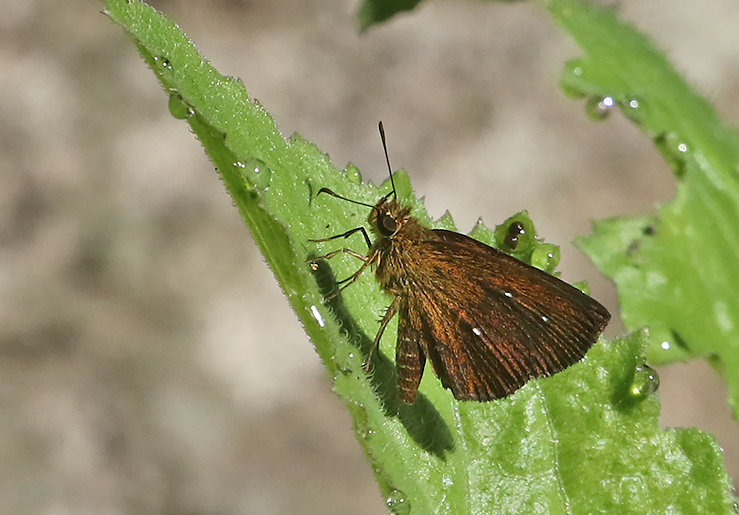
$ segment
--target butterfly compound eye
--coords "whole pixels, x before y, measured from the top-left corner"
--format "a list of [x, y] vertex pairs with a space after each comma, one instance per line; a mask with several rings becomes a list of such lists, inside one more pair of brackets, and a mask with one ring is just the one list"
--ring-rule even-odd
[[378, 225], [379, 232], [384, 236], [388, 237], [393, 235], [396, 231], [398, 226], [396, 220], [391, 216], [387, 214], [383, 214]]

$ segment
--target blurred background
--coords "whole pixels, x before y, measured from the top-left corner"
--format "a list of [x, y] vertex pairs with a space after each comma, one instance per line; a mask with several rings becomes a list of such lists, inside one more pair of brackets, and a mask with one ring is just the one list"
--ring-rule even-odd
[[[336, 397], [313, 350], [206, 157], [185, 124], [169, 115], [166, 96], [124, 33], [99, 12], [103, 4], [87, 0], [0, 0], [0, 321], [0, 514], [383, 514], [387, 511], [351, 430], [351, 420]], [[222, 73], [241, 77], [249, 90], [273, 114], [285, 137], [296, 131], [328, 153], [338, 169], [353, 161], [367, 179], [379, 184], [386, 172], [376, 125], [385, 121], [393, 165], [406, 168], [434, 218], [450, 209], [461, 231], [469, 231], [479, 216], [491, 227], [519, 210], [528, 209], [542, 238], [561, 245], [563, 279], [590, 281], [594, 296], [617, 313], [615, 289], [568, 241], [589, 231], [589, 220], [654, 212], [654, 203], [670, 201], [675, 189], [670, 171], [648, 139], [616, 112], [605, 123], [588, 121], [581, 102], [566, 99], [556, 84], [565, 60], [581, 54], [537, 5], [436, 1], [360, 35], [356, 26], [357, 1], [302, 0], [162, 0], [151, 3], [175, 20]], [[739, 4], [732, 0], [625, 0], [617, 5], [623, 16], [651, 35], [677, 66], [730, 123], [739, 120]], [[695, 426], [713, 433], [723, 447], [731, 475], [739, 478], [739, 432], [725, 403], [726, 388], [704, 362], [661, 368], [662, 426]], [[606, 334], [612, 338], [624, 330], [616, 320]]]

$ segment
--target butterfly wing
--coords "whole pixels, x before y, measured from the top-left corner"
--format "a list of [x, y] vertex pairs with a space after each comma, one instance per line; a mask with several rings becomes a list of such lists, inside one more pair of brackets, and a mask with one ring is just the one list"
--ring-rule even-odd
[[412, 285], [401, 297], [398, 348], [399, 377], [402, 400], [413, 402], [418, 384], [411, 381], [419, 380], [425, 357], [430, 360], [443, 385], [451, 390], [457, 399], [486, 401], [508, 396], [533, 378], [551, 375], [582, 359], [610, 320], [610, 314], [601, 304], [572, 286], [546, 273], [464, 235], [444, 230], [434, 230], [432, 238], [413, 246], [414, 258], [424, 263], [423, 273], [410, 277]]

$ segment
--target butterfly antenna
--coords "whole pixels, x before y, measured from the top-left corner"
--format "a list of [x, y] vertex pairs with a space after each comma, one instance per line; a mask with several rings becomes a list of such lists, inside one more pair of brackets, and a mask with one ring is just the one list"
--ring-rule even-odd
[[389, 159], [384, 128], [382, 121], [379, 121], [379, 130], [384, 152], [393, 192], [393, 196], [397, 199], [397, 194], [394, 182], [393, 175]]
[[374, 207], [373, 205], [347, 198], [336, 193], [330, 189], [325, 187], [321, 188], [316, 196], [324, 193], [340, 199], [348, 202], [372, 208]]

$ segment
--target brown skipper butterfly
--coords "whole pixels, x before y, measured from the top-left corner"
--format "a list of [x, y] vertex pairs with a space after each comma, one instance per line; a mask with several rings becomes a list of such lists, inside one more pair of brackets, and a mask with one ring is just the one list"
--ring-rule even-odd
[[[394, 297], [382, 320], [373, 344], [375, 349], [387, 325], [394, 315], [399, 315], [396, 361], [400, 399], [414, 404], [426, 360], [430, 360], [442, 384], [459, 400], [489, 401], [510, 395], [531, 379], [550, 376], [581, 360], [607, 325], [610, 315], [604, 306], [576, 288], [549, 274], [468, 236], [447, 230], [425, 228], [398, 200], [390, 165], [383, 125], [380, 121], [379, 128], [393, 191], [379, 200], [374, 206], [343, 197], [326, 188], [318, 192], [372, 208], [368, 220], [376, 239], [372, 243], [364, 227], [359, 227], [332, 237], [312, 241], [323, 242], [346, 237], [358, 232], [363, 234], [369, 248], [366, 257], [346, 247], [313, 259], [313, 263], [343, 253], [359, 258], [364, 262], [353, 275], [342, 281], [335, 295], [358, 279], [367, 268], [372, 268], [382, 289]], [[505, 243], [514, 249], [524, 231], [521, 223], [515, 222], [509, 228]]]

